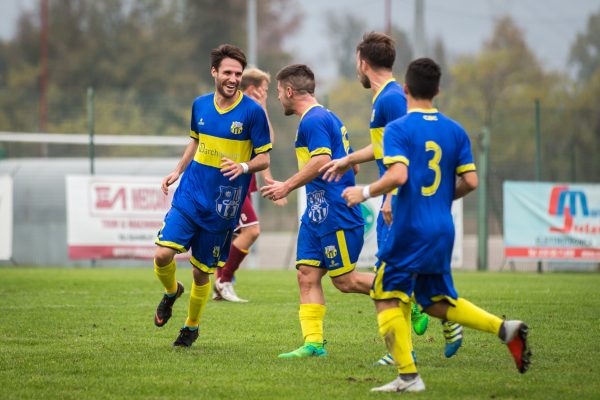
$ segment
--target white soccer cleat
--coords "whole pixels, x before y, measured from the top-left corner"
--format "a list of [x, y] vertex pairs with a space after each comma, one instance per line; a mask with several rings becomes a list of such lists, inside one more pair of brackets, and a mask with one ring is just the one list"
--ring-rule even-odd
[[238, 297], [233, 287], [232, 282], [221, 282], [220, 278], [215, 281], [215, 288], [218, 293], [222, 299], [231, 302], [246, 303], [249, 301]]
[[378, 387], [372, 388], [370, 392], [420, 392], [425, 390], [425, 385], [420, 376], [418, 375], [411, 380], [405, 381], [399, 376], [393, 381], [385, 385]]

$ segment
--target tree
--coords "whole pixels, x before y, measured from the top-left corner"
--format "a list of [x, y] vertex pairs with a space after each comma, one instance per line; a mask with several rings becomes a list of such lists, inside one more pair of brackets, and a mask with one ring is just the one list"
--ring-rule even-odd
[[366, 28], [363, 20], [348, 12], [340, 14], [329, 11], [326, 16], [328, 29], [333, 49], [333, 56], [337, 65], [340, 78], [353, 79], [356, 77], [356, 66], [355, 57], [357, 44], [359, 43]]
[[600, 67], [600, 11], [590, 16], [588, 20], [586, 31], [578, 34], [576, 39], [570, 50], [570, 61], [576, 68], [578, 72], [578, 76], [581, 80], [586, 81], [590, 79]]

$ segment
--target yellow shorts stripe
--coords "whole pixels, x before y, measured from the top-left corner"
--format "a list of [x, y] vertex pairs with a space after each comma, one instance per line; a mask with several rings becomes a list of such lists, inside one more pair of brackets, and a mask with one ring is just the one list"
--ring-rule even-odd
[[179, 253], [184, 253], [188, 250], [185, 247], [174, 242], [160, 240], [157, 238], [154, 243], [160, 246], [170, 248], [175, 250]]
[[[193, 266], [206, 273], [211, 274], [215, 273], [216, 269], [216, 267], [210, 267], [200, 262], [192, 256], [190, 259], [190, 262]], [[225, 263], [226, 262], [220, 261], [219, 261], [217, 265], [219, 267], [223, 267]]]
[[387, 292], [383, 290], [383, 280], [385, 269], [386, 264], [382, 261], [382, 265], [377, 269], [375, 278], [374, 285], [370, 292], [370, 297], [375, 300], [385, 300], [392, 299], [396, 298], [400, 300], [404, 303], [410, 303], [410, 297], [405, 293], [401, 291], [387, 291]]
[[300, 260], [296, 261], [296, 266], [305, 265], [309, 266], [320, 267], [322, 263], [322, 262], [318, 260], [314, 260], [302, 259], [304, 260]]

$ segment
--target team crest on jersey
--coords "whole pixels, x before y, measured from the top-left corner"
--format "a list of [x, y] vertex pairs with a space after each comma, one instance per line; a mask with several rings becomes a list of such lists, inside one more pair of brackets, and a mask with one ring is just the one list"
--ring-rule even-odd
[[335, 258], [337, 254], [337, 250], [335, 246], [333, 245], [329, 245], [324, 248], [324, 251], [327, 258], [331, 259]]
[[241, 203], [241, 195], [242, 191], [241, 187], [220, 186], [219, 188], [220, 192], [218, 197], [216, 200], [216, 210], [219, 216], [225, 219], [231, 219], [236, 217], [239, 208]]
[[329, 206], [325, 198], [325, 190], [319, 190], [307, 194], [308, 216], [311, 221], [318, 224], [322, 223], [326, 219], [328, 215]]
[[237, 135], [242, 133], [243, 129], [243, 123], [238, 121], [233, 121], [231, 126], [230, 129], [231, 133]]

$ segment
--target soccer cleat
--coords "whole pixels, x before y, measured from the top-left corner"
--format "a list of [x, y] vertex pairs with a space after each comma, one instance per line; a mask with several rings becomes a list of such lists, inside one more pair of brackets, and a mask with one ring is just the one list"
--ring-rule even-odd
[[166, 294], [163, 295], [163, 298], [157, 307], [154, 318], [154, 322], [157, 327], [161, 327], [165, 325], [171, 317], [172, 313], [172, 309], [173, 305], [177, 299], [184, 293], [184, 287], [182, 283], [178, 281], [177, 284], [177, 290], [174, 296], [169, 296]]
[[224, 300], [232, 302], [245, 303], [249, 301], [238, 297], [233, 287], [232, 282], [221, 282], [220, 278], [217, 278], [214, 287], [217, 294]]
[[429, 318], [427, 314], [421, 312], [416, 304], [413, 303], [411, 307], [411, 320], [413, 329], [415, 333], [420, 336], [424, 334], [427, 329]]
[[[393, 357], [390, 353], [386, 353], [386, 354], [373, 364], [373, 366], [379, 366], [396, 365], [396, 363]], [[412, 351], [411, 350], [411, 354], [413, 358], [414, 363], [417, 364], [416, 352]]]
[[223, 299], [219, 293], [217, 292], [216, 288], [212, 288], [214, 289], [212, 295], [212, 300], [216, 301], [220, 301], [223, 300]]
[[386, 354], [373, 364], [373, 366], [383, 366], [394, 365], [396, 364], [395, 361], [390, 353], [386, 353]]
[[199, 335], [199, 329], [191, 329], [185, 325], [181, 330], [177, 338], [173, 343], [173, 347], [190, 347], [195, 342]]
[[395, 380], [385, 385], [378, 387], [372, 388], [370, 392], [420, 392], [425, 390], [425, 385], [420, 376], [418, 374], [415, 378], [408, 380], [403, 380], [400, 375], [395, 379]]
[[461, 325], [452, 321], [442, 320], [443, 332], [446, 343], [445, 346], [444, 354], [447, 359], [455, 355], [458, 350], [462, 345], [463, 337], [463, 329]]
[[286, 359], [291, 358], [304, 358], [314, 356], [320, 357], [329, 355], [324, 348], [324, 343], [315, 343], [307, 342], [302, 346], [295, 350], [291, 352], [279, 354], [278, 358]]
[[515, 320], [503, 321], [499, 335], [502, 340], [507, 346], [516, 364], [517, 368], [520, 373], [525, 373], [528, 369], [531, 362], [532, 353], [528, 345], [527, 339], [528, 335], [528, 326], [521, 321]]

